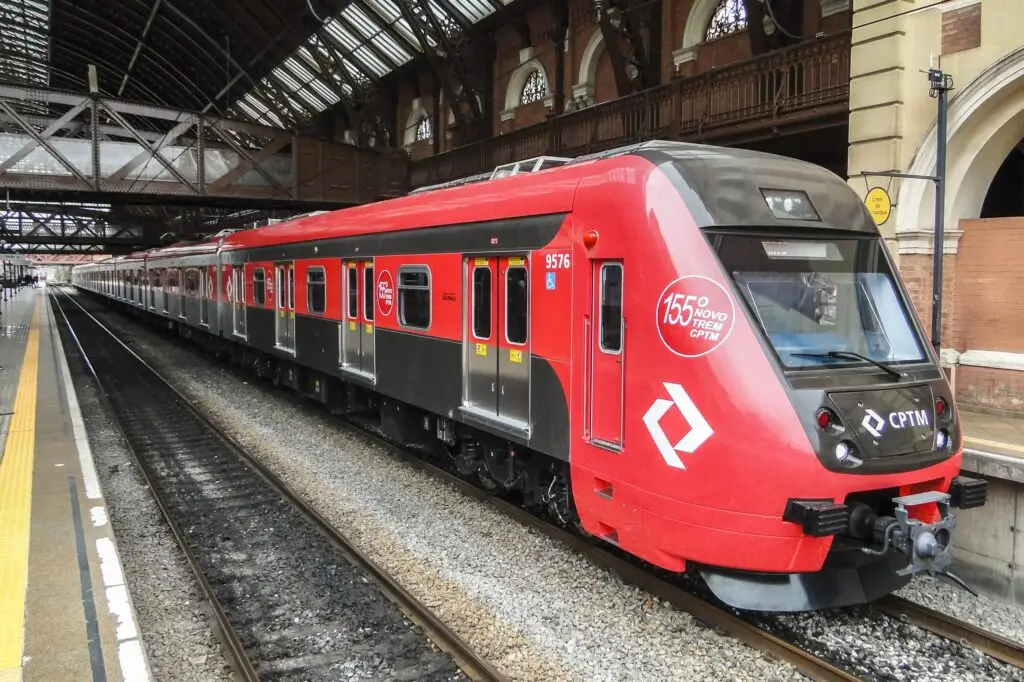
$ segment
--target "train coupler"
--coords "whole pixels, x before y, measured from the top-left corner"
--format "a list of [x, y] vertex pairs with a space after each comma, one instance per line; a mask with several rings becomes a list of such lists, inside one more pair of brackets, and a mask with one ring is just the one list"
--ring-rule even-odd
[[[861, 548], [864, 553], [875, 555], [883, 555], [892, 550], [896, 550], [908, 557], [909, 563], [903, 568], [896, 571], [897, 575], [904, 576], [926, 571], [931, 575], [944, 574], [953, 557], [951, 540], [957, 519], [950, 513], [951, 494], [932, 491], [892, 498], [895, 505], [894, 516], [875, 517], [872, 521], [875, 538], [881, 540], [881, 549]], [[940, 519], [931, 523], [910, 518], [908, 508], [932, 503], [936, 504]]]

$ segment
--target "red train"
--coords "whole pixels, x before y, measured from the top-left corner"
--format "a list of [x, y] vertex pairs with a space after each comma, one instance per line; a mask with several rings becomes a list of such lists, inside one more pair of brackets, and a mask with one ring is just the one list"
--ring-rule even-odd
[[497, 491], [516, 493], [526, 505], [669, 571], [697, 570], [718, 598], [741, 609], [805, 610], [869, 601], [904, 585], [916, 571], [945, 572], [951, 558], [952, 508], [985, 504], [985, 482], [958, 476], [963, 442], [952, 394], [872, 219], [842, 178], [811, 164], [753, 151], [653, 141], [573, 160], [542, 158], [460, 186], [440, 187], [396, 199], [75, 267], [73, 284], [130, 308], [340, 412], [371, 414], [391, 438], [442, 453], [462, 473]]

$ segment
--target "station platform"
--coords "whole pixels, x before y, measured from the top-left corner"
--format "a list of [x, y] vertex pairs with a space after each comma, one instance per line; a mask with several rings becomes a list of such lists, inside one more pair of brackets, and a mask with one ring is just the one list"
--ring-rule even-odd
[[43, 288], [24, 288], [0, 305], [0, 682], [129, 681], [149, 681], [150, 673], [87, 438], [55, 320]]
[[964, 456], [963, 469], [995, 478], [1024, 483], [1024, 415], [1019, 416], [997, 415], [960, 407], [960, 413], [964, 431]]

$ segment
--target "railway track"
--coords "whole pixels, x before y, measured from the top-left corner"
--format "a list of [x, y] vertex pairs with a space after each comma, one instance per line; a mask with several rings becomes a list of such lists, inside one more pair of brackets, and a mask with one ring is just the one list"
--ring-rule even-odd
[[988, 631], [939, 611], [934, 610], [909, 600], [894, 595], [890, 595], [874, 603], [876, 608], [890, 616], [898, 618], [905, 618], [910, 622], [941, 637], [961, 642], [974, 647], [987, 655], [1024, 670], [1024, 645], [997, 634]]
[[[786, 661], [813, 680], [858, 680], [857, 676], [820, 657], [770, 633], [717, 604], [659, 577], [646, 568], [625, 559], [597, 544], [563, 530], [513, 504], [493, 495], [439, 466], [383, 438], [356, 421], [341, 419], [335, 422], [340, 429], [379, 445], [410, 466], [427, 472], [438, 479], [450, 483], [466, 494], [491, 505], [520, 522], [539, 530], [585, 555], [597, 564], [614, 572], [622, 579], [668, 602], [704, 623], [778, 659]], [[903, 619], [941, 637], [974, 647], [986, 655], [1024, 670], [1024, 645], [945, 614], [895, 596], [889, 596], [872, 605], [887, 616]]]
[[236, 672], [244, 680], [316, 680], [360, 678], [497, 681], [506, 679], [426, 608], [232, 440], [189, 405], [189, 401], [69, 295], [51, 296], [67, 350], [76, 347], [88, 372], [92, 374], [158, 504], [208, 600], [217, 633]]

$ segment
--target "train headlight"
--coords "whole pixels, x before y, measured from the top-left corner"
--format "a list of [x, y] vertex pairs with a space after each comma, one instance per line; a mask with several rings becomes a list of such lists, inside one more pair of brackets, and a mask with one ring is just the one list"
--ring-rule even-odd
[[845, 441], [838, 443], [835, 447], [835, 456], [838, 462], [845, 462], [850, 459], [853, 453], [853, 449], [851, 445]]
[[936, 449], [941, 450], [949, 449], [952, 443], [952, 440], [946, 430], [943, 429], [939, 429], [936, 435]]

